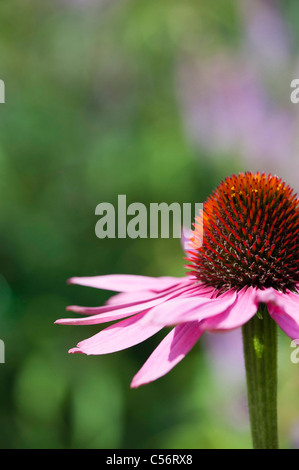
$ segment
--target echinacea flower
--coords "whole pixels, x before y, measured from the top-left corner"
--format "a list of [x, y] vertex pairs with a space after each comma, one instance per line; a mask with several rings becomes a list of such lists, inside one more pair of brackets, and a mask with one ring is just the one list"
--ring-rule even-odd
[[[89, 325], [121, 320], [82, 342], [68, 352], [92, 355], [113, 353], [133, 346], [144, 341], [165, 327], [174, 326], [154, 351], [133, 379], [131, 386], [136, 387], [162, 377], [184, 358], [205, 331], [216, 332], [225, 332], [242, 326], [257, 314], [260, 304], [266, 305], [265, 315], [270, 315], [284, 332], [293, 339], [299, 338], [299, 272], [298, 268], [299, 252], [299, 200], [290, 187], [276, 176], [248, 172], [226, 178], [214, 191], [204, 205], [202, 213], [197, 219], [185, 248], [188, 262], [188, 273], [184, 278], [165, 277], [155, 278], [130, 275], [109, 275], [89, 277], [73, 277], [69, 283], [121, 292], [109, 300], [105, 306], [91, 308], [71, 305], [68, 310], [88, 316], [81, 318], [59, 320], [55, 323], [67, 325]], [[199, 228], [202, 222], [204, 231], [202, 236]]]

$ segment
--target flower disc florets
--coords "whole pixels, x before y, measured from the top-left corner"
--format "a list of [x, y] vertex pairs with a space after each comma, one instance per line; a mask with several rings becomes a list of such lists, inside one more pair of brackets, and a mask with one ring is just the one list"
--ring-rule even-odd
[[[223, 292], [229, 289], [240, 289], [247, 286], [253, 286], [261, 289], [272, 287], [279, 291], [285, 292], [289, 290], [297, 292], [299, 277], [298, 261], [299, 257], [299, 199], [292, 189], [276, 176], [261, 174], [246, 173], [228, 177], [215, 190], [204, 205], [202, 214], [196, 221], [191, 239], [188, 261], [192, 262], [188, 266], [198, 280]], [[199, 235], [199, 228], [203, 223], [203, 239]]]

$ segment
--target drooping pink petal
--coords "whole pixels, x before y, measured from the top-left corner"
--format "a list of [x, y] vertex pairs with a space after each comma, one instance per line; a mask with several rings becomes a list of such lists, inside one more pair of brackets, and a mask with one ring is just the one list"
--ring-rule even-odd
[[[149, 291], [136, 291], [120, 293], [113, 296], [106, 302], [104, 306], [96, 307], [89, 307], [74, 305], [66, 307], [66, 310], [86, 315], [94, 315], [106, 312], [117, 309], [124, 308], [135, 305], [140, 304], [160, 298], [161, 299], [169, 294], [175, 293], [174, 297], [178, 295], [184, 290], [188, 291], [192, 288], [195, 288], [194, 281], [191, 280], [188, 282], [185, 281], [181, 283], [159, 292]], [[142, 307], [137, 311], [142, 311]]]
[[180, 298], [169, 300], [166, 304], [161, 304], [151, 310], [149, 317], [150, 320], [154, 322], [165, 326], [194, 321], [199, 321], [224, 312], [233, 305], [237, 298], [236, 292], [232, 291], [222, 296], [215, 298], [206, 297], [195, 292], [192, 297]]
[[119, 305], [132, 302], [135, 301], [144, 301], [149, 300], [153, 298], [153, 295], [158, 295], [152, 291], [147, 290], [143, 290], [145, 291], [142, 291], [118, 293], [112, 296], [106, 301], [106, 305]]
[[[151, 293], [151, 297], [147, 299], [142, 299], [136, 300], [128, 303], [124, 303], [116, 304], [118, 303], [107, 304], [103, 306], [97, 307], [89, 307], [74, 305], [67, 307], [65, 310], [87, 315], [92, 315], [96, 316], [105, 313], [119, 310], [123, 310], [124, 312], [128, 312], [128, 316], [133, 313], [137, 313], [163, 302], [172, 296], [178, 295], [175, 290], [175, 294], [172, 291], [170, 295], [164, 295], [164, 293], [159, 295]], [[131, 299], [136, 298], [132, 296]], [[136, 296], [138, 299], [139, 296]]]
[[[161, 295], [166, 295], [171, 292], [178, 291], [181, 287], [186, 288], [184, 287], [189, 287], [188, 283], [184, 282], [173, 287], [169, 289], [166, 289], [160, 292], [157, 292], [142, 290], [134, 292], [123, 292], [119, 294], [114, 295], [107, 300], [106, 305], [119, 305], [123, 303], [132, 302], [137, 300], [141, 301], [150, 300], [154, 298], [154, 296]], [[189, 283], [191, 288], [194, 281], [190, 279]]]
[[190, 323], [178, 325], [165, 337], [132, 380], [131, 387], [135, 388], [155, 380], [161, 377], [167, 373], [184, 358], [200, 337], [202, 335], [202, 331], [198, 322], [190, 322]]
[[252, 318], [256, 313], [258, 308], [256, 298], [256, 289], [250, 287], [248, 288], [244, 288], [237, 293], [237, 298], [236, 302], [223, 313], [219, 315], [211, 317], [209, 319], [202, 321], [202, 329], [213, 331], [218, 330], [229, 330], [240, 327]]
[[162, 277], [155, 278], [153, 277], [133, 275], [102, 275], [104, 276], [80, 277], [74, 277], [68, 280], [69, 284], [73, 284], [120, 292], [131, 292], [143, 290], [151, 290], [157, 292], [161, 291], [170, 287], [186, 281], [186, 278]]
[[70, 350], [69, 352], [80, 352], [89, 355], [107, 354], [128, 348], [138, 344], [144, 341], [155, 334], [163, 328], [157, 325], [151, 324], [143, 320], [147, 312], [143, 312], [132, 317], [121, 321], [109, 327], [89, 338], [78, 343], [77, 347]]
[[294, 340], [299, 338], [299, 326], [298, 321], [297, 321], [291, 316], [287, 314], [283, 313], [274, 307], [269, 307], [269, 312], [274, 321], [279, 325], [279, 326], [290, 338]]
[[272, 303], [279, 303], [279, 297], [275, 294], [278, 293], [274, 288], [268, 288], [266, 289], [257, 289], [256, 292], [256, 297], [257, 303], [271, 304]]
[[79, 313], [88, 314], [92, 316], [80, 318], [72, 318], [60, 319], [55, 322], [56, 324], [73, 325], [83, 325], [98, 324], [111, 321], [116, 320], [136, 314], [161, 304], [165, 305], [169, 299], [175, 298], [182, 295], [188, 295], [189, 291], [193, 292], [195, 288], [191, 282], [190, 286], [186, 284], [184, 287], [180, 287], [176, 289], [167, 290], [168, 294], [166, 295], [163, 293], [159, 295], [152, 296], [151, 300], [132, 302], [127, 304], [115, 305], [108, 305], [100, 307], [91, 307], [71, 306], [66, 309]]
[[92, 315], [87, 317], [73, 318], [66, 318], [57, 320], [53, 323], [64, 325], [85, 325], [100, 324], [123, 319], [137, 314], [138, 313], [146, 311], [148, 313], [149, 309], [146, 310], [140, 309], [140, 303], [139, 306], [139, 310], [134, 307], [112, 311], [107, 313], [103, 313], [96, 315]]
[[113, 304], [106, 304], [102, 306], [96, 307], [90, 307], [74, 305], [68, 306], [65, 310], [86, 315], [92, 315], [97, 316], [95, 315], [103, 314], [109, 312], [114, 312], [118, 310], [124, 310], [124, 312], [128, 312], [128, 315], [132, 313], [136, 313], [146, 309], [146, 306], [151, 304], [156, 305], [155, 300], [158, 304], [161, 298], [163, 302], [164, 295], [158, 296], [152, 293], [151, 297], [147, 300], [142, 299], [133, 301], [127, 303]]
[[259, 301], [267, 304], [269, 313], [283, 331], [292, 339], [299, 339], [299, 295], [295, 293], [280, 293], [274, 289], [270, 288], [257, 293], [257, 297]]

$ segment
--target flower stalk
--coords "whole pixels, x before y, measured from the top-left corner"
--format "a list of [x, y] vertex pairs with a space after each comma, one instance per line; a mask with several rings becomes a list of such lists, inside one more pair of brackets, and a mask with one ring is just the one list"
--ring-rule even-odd
[[278, 449], [277, 412], [277, 337], [276, 324], [269, 314], [266, 305], [261, 305], [257, 314], [247, 323], [242, 327], [248, 398], [249, 411], [253, 446], [256, 449]]

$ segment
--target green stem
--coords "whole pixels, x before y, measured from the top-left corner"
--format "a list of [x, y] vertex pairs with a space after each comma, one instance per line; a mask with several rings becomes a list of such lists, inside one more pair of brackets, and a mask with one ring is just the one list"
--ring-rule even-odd
[[243, 342], [247, 383], [249, 412], [253, 445], [254, 449], [278, 449], [277, 416], [277, 337], [276, 324], [269, 315], [266, 306], [263, 305], [259, 312], [247, 323], [242, 327], [243, 335]]

